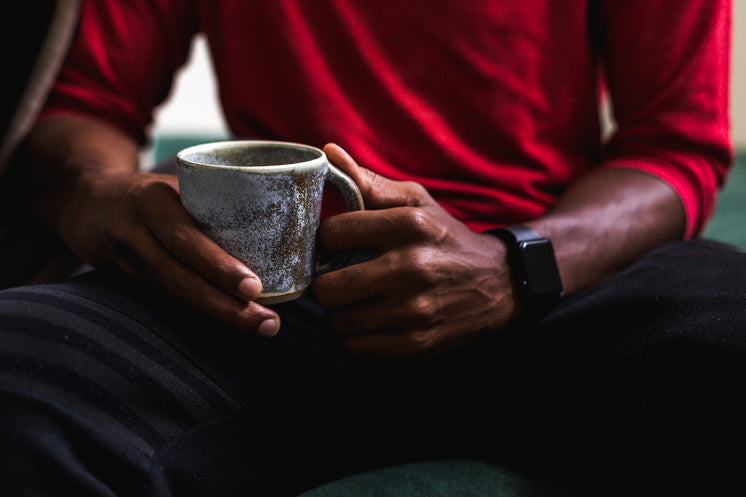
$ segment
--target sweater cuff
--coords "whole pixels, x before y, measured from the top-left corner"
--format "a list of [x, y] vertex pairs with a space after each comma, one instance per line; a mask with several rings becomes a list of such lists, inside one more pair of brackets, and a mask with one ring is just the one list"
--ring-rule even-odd
[[642, 171], [660, 179], [669, 185], [678, 195], [684, 208], [686, 217], [686, 224], [684, 239], [690, 239], [698, 237], [706, 226], [715, 209], [718, 190], [721, 184], [711, 166], [703, 159], [687, 158], [687, 166], [685, 167], [674, 161], [664, 160], [648, 157], [628, 157], [615, 159], [606, 162], [603, 167], [612, 168], [624, 168]]

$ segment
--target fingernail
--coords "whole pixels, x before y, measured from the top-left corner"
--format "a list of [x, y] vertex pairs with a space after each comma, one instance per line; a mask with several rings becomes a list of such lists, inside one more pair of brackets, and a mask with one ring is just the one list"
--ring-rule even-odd
[[245, 298], [249, 300], [253, 300], [259, 296], [261, 290], [259, 281], [252, 277], [247, 277], [242, 280], [239, 285], [238, 289], [240, 294]]
[[273, 337], [278, 333], [279, 329], [279, 321], [276, 319], [265, 319], [259, 326], [257, 330], [258, 334], [267, 337]]

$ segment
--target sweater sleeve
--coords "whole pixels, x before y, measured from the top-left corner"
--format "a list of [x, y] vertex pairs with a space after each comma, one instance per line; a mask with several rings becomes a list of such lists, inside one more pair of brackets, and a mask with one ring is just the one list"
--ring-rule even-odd
[[731, 14], [731, 3], [726, 0], [610, 0], [602, 2], [594, 20], [601, 51], [602, 66], [614, 113], [617, 129], [603, 148], [603, 158], [605, 167], [635, 168], [656, 176], [668, 183], [680, 197], [687, 216], [686, 239], [700, 234], [714, 210], [718, 189], [722, 186], [733, 163], [733, 154], [730, 140], [728, 106]]
[[191, 0], [160, 0], [138, 1], [104, 0], [84, 0], [82, 4], [79, 25], [67, 58], [42, 112], [41, 119], [51, 115], [69, 113], [83, 114], [98, 118], [118, 128], [142, 145], [147, 141], [146, 129], [151, 122], [154, 108], [167, 97], [175, 71], [186, 61], [192, 37], [198, 27]]

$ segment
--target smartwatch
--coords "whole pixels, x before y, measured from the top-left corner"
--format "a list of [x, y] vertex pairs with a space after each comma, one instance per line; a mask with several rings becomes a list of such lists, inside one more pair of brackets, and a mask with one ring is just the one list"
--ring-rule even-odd
[[497, 237], [506, 243], [508, 251], [508, 258], [519, 298], [528, 316], [539, 319], [549, 313], [558, 301], [562, 293], [563, 289], [553, 247], [550, 240], [541, 236], [534, 231], [524, 226], [510, 226], [483, 232]]

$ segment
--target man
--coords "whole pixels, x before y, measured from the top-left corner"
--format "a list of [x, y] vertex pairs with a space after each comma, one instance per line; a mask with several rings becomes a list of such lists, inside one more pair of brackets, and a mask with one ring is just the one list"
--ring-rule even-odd
[[[719, 448], [695, 422], [704, 401], [725, 410], [743, 367], [744, 254], [705, 242], [669, 243], [696, 238], [705, 225], [731, 162], [727, 110], [730, 4], [724, 1], [489, 2], [485, 4], [362, 2], [159, 2], [85, 2], [76, 41], [43, 115], [23, 146], [20, 163], [29, 205], [81, 259], [101, 269], [64, 285], [11, 290], [2, 295], [7, 377], [4, 424], [18, 458], [9, 482], [45, 496], [72, 484], [89, 494], [228, 495], [252, 487], [266, 493], [292, 492], [353, 471], [425, 457], [482, 456], [558, 471], [574, 480], [579, 465], [590, 464], [604, 477], [670, 467], [682, 478], [678, 443]], [[317, 277], [310, 296], [296, 303], [268, 308], [254, 303], [262, 284], [254, 274], [198, 231], [180, 204], [175, 176], [141, 172], [137, 163], [153, 108], [162, 101], [196, 31], [209, 38], [227, 121], [236, 135], [325, 145], [328, 157], [359, 184], [368, 210], [328, 217], [319, 232], [327, 248], [368, 251], [354, 265]], [[597, 104], [607, 89], [619, 128], [607, 143], [601, 139]], [[579, 457], [565, 459], [564, 445], [577, 442]], [[681, 409], [691, 409], [680, 423], [662, 424]]]

